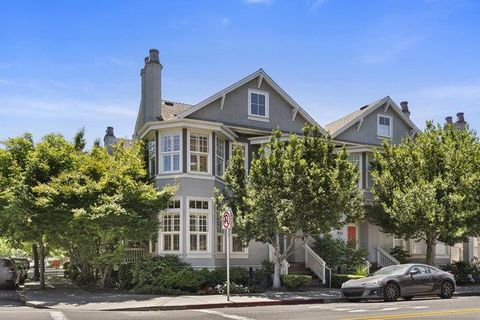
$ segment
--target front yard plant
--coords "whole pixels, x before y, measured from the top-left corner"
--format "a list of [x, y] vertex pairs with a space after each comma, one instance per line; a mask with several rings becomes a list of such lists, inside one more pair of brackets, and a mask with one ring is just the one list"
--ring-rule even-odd
[[307, 286], [310, 282], [312, 280], [312, 276], [308, 275], [287, 274], [282, 276], [282, 281], [286, 288], [290, 290], [296, 290], [303, 287]]

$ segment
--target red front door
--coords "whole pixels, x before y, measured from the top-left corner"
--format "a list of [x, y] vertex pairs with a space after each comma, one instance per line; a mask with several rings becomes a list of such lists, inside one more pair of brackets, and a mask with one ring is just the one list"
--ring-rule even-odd
[[348, 238], [348, 242], [356, 242], [357, 240], [357, 227], [355, 226], [348, 226], [347, 234]]

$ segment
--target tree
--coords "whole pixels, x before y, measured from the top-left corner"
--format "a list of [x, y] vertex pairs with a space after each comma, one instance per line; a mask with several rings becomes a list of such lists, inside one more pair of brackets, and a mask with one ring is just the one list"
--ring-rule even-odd
[[[246, 244], [251, 238], [266, 243], [274, 247], [274, 288], [280, 287], [280, 272], [282, 261], [292, 254], [293, 245], [296, 239], [305, 239], [310, 236], [329, 232], [333, 229], [339, 228], [350, 220], [354, 220], [362, 216], [361, 204], [362, 198], [357, 186], [359, 176], [357, 168], [348, 161], [345, 148], [336, 153], [330, 138], [322, 137], [318, 127], [304, 127], [304, 137], [300, 138], [292, 134], [287, 141], [283, 141], [281, 131], [274, 130], [268, 143], [260, 148], [258, 155], [252, 160], [249, 174], [245, 177], [244, 157], [240, 148], [235, 146], [225, 175], [226, 189], [217, 199], [219, 207], [232, 207], [235, 218], [235, 231]], [[282, 251], [281, 239], [288, 235], [291, 243]]]
[[435, 265], [436, 245], [439, 241], [449, 245], [466, 240], [466, 236], [478, 234], [478, 219], [480, 211], [480, 143], [474, 132], [467, 130], [461, 130], [451, 125], [443, 127], [428, 122], [425, 129], [414, 137], [407, 137], [398, 145], [394, 145], [388, 141], [383, 141], [383, 152], [377, 151], [374, 154], [373, 186], [372, 191], [376, 204], [368, 208], [368, 217], [371, 222], [381, 227], [383, 231], [405, 239], [424, 240], [427, 247], [426, 260], [429, 265]]

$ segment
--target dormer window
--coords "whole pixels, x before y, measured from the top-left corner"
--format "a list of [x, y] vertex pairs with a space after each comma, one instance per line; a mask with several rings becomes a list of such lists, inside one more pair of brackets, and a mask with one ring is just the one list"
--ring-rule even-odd
[[248, 118], [252, 120], [263, 121], [268, 122], [269, 114], [269, 96], [268, 92], [250, 89], [248, 91]]
[[377, 135], [381, 137], [385, 137], [390, 138], [392, 137], [392, 117], [388, 116], [378, 115], [377, 130]]

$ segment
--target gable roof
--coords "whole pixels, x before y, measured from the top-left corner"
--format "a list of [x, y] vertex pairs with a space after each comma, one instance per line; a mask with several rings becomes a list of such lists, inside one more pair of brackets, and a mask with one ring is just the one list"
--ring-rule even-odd
[[418, 127], [414, 124], [410, 118], [406, 116], [390, 97], [386, 95], [386, 97], [371, 103], [341, 118], [326, 125], [325, 128], [328, 131], [332, 138], [336, 137], [358, 122], [363, 118], [387, 103], [390, 104], [389, 105], [406, 124], [416, 132], [419, 131]]
[[327, 134], [326, 133], [325, 129], [321, 126], [296, 102], [292, 98], [261, 68], [255, 72], [249, 75], [235, 83], [209, 97], [181, 113], [178, 117], [183, 118], [197, 111], [215, 101], [219, 99], [223, 99], [228, 93], [255, 79], [259, 78], [259, 87], [261, 82], [265, 81], [292, 107], [292, 111], [294, 115], [298, 112], [310, 125], [318, 126], [323, 134]]

